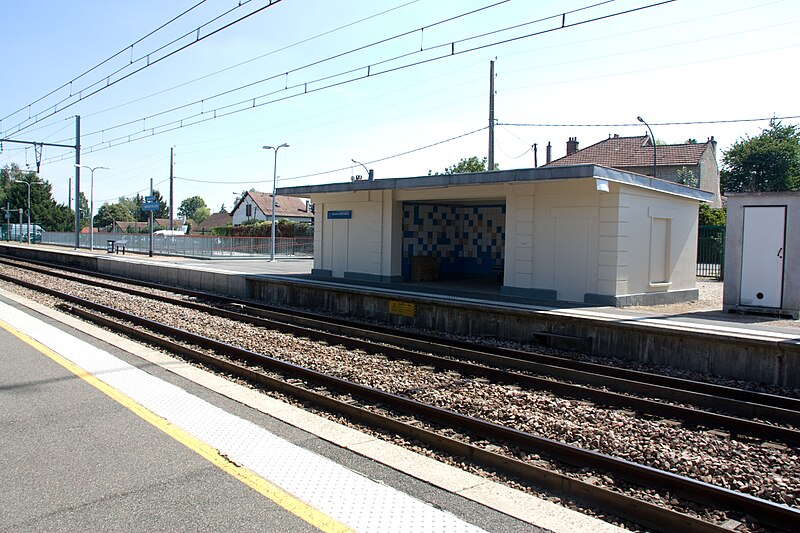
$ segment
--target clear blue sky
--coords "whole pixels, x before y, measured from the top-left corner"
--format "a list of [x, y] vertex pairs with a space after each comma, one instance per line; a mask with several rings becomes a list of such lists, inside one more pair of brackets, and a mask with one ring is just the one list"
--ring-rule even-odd
[[[757, 135], [767, 122], [662, 125], [667, 122], [729, 121], [764, 117], [800, 115], [797, 97], [800, 4], [795, 0], [681, 0], [560, 30], [561, 16], [486, 36], [479, 35], [596, 4], [601, 5], [565, 16], [566, 25], [647, 5], [656, 1], [408, 0], [352, 1], [284, 0], [90, 96], [92, 91], [127, 74], [197, 37], [195, 29], [239, 4], [238, 0], [209, 0], [138, 44], [130, 45], [200, 1], [194, 0], [105, 2], [92, 0], [20, 2], [2, 1], [3, 82], [0, 86], [0, 135], [17, 139], [74, 144], [74, 114], [82, 115], [82, 164], [112, 168], [95, 172], [95, 206], [147, 190], [151, 178], [168, 199], [169, 151], [175, 147], [175, 202], [199, 194], [214, 212], [224, 203], [230, 210], [237, 192], [252, 188], [267, 192], [272, 190], [273, 153], [260, 147], [290, 143], [278, 156], [278, 187], [348, 181], [352, 175], [366, 173], [351, 158], [375, 169], [376, 179], [424, 175], [441, 170], [464, 157], [487, 155], [487, 129], [424, 150], [416, 150], [488, 126], [489, 60], [496, 59], [496, 120], [502, 124], [537, 124], [541, 126], [496, 126], [495, 159], [502, 169], [533, 167], [532, 144], [537, 143], [540, 164], [544, 163], [546, 143], [552, 142], [554, 159], [564, 155], [567, 138], [577, 137], [582, 148], [613, 135], [644, 135], [647, 129], [635, 121], [638, 114], [651, 124], [657, 138], [669, 143], [717, 138], [719, 153], [744, 135]], [[45, 146], [41, 176], [53, 184], [56, 200], [66, 204], [68, 180], [73, 174], [73, 151]], [[34, 165], [34, 149], [4, 142], [0, 164]], [[245, 14], [268, 4], [270, 0], [253, 0], [200, 30], [201, 37]], [[123, 49], [123, 53], [69, 85], [71, 80]], [[356, 49], [407, 32], [405, 36], [349, 53]], [[441, 24], [435, 23], [485, 7], [476, 13]], [[82, 172], [83, 189], [88, 194], [89, 172]], [[535, 36], [493, 44], [541, 31]]]

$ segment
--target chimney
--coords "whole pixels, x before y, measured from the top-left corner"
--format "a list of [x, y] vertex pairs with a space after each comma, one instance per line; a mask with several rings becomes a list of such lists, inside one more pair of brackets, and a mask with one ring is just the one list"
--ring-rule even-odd
[[548, 144], [546, 148], [546, 164], [550, 164], [552, 160], [552, 147], [550, 142], [548, 142]]
[[577, 137], [570, 137], [567, 143], [566, 154], [568, 156], [573, 154], [578, 151], [578, 144]]

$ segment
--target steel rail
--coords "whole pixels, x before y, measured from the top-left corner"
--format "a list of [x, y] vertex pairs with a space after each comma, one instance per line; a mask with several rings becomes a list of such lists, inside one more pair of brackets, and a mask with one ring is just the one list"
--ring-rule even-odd
[[[592, 375], [582, 376], [576, 371], [565, 373], [533, 363], [521, 362], [478, 352], [458, 353], [459, 359], [447, 359], [426, 353], [422, 353], [327, 332], [326, 323], [316, 323], [317, 330], [198, 303], [100, 282], [93, 282], [73, 276], [60, 276], [78, 282], [185, 307], [233, 320], [280, 331], [286, 333], [391, 357], [489, 379], [502, 383], [522, 385], [534, 389], [614, 407], [633, 409], [639, 412], [682, 421], [690, 425], [724, 429], [734, 436], [738, 435], [782, 442], [791, 445], [800, 445], [800, 431], [740, 418], [626, 395], [490, 367], [482, 365], [512, 366], [519, 370], [548, 374], [573, 381], [584, 380], [596, 385], [632, 390], [653, 396], [669, 396], [671, 391], [661, 391], [616, 379], [593, 379]], [[732, 401], [705, 397], [694, 394], [692, 398], [700, 403], [711, 404], [718, 409], [742, 412], [746, 415], [753, 413], [753, 406]], [[761, 411], [768, 411], [772, 418], [800, 421], [800, 414], [762, 406]], [[402, 345], [404, 339], [395, 337], [384, 341]], [[0, 279], [15, 281], [13, 277], [0, 274]], [[465, 357], [480, 363], [476, 364], [463, 361]], [[30, 288], [37, 290], [41, 286], [30, 284]], [[431, 346], [424, 346], [425, 351], [430, 351]], [[679, 397], [684, 403], [690, 399]]]
[[[407, 345], [416, 340], [413, 348], [452, 357], [459, 357], [470, 352], [506, 357], [508, 364], [519, 370], [544, 373], [565, 378], [580, 376], [588, 384], [606, 386], [615, 383], [604, 378], [621, 378], [628, 388], [623, 390], [633, 394], [647, 394], [667, 400], [689, 402], [701, 407], [725, 410], [715, 403], [715, 398], [726, 398], [739, 401], [746, 407], [727, 412], [741, 416], [748, 416], [799, 425], [796, 413], [800, 413], [800, 399], [746, 390], [726, 386], [576, 360], [568, 358], [501, 347], [481, 345], [456, 339], [448, 339], [447, 345], [442, 344], [442, 337], [389, 327], [346, 320], [305, 311], [291, 310], [206, 292], [138, 280], [62, 265], [5, 255], [17, 261], [42, 265], [122, 283], [132, 284], [227, 304], [252, 314], [281, 321], [305, 323], [307, 327], [318, 328], [325, 327], [329, 330], [352, 336], [371, 338], [378, 342], [398, 342], [390, 339], [403, 339]], [[556, 344], [561, 335], [544, 332], [533, 332], [532, 335], [543, 341], [555, 339]], [[522, 366], [514, 361], [545, 365], [537, 368]], [[636, 384], [661, 386], [652, 390], [643, 389]], [[688, 396], [683, 393], [696, 393], [701, 396]], [[769, 407], [778, 408], [772, 412]]]
[[[579, 467], [598, 469], [638, 486], [645, 486], [669, 491], [671, 495], [718, 508], [729, 509], [785, 530], [800, 530], [800, 510], [668, 472], [663, 471], [478, 419], [352, 382], [280, 360], [272, 356], [260, 354], [66, 294], [70, 301], [95, 311], [91, 312], [71, 308], [74, 313], [112, 328], [111, 321], [97, 317], [96, 313], [103, 313], [165, 335], [170, 339], [149, 336], [149, 341], [187, 355], [189, 348], [177, 346], [173, 338], [243, 361], [357, 398], [449, 427], [453, 427], [492, 441], [499, 440], [532, 453], [543, 453], [559, 461]], [[596, 504], [600, 501], [616, 514], [658, 530], [717, 531], [725, 530], [719, 526], [610, 491], [559, 474], [475, 447], [446, 443], [442, 436], [434, 435], [423, 439], [417, 426], [414, 436], [439, 449], [518, 475], [526, 473], [525, 479], [580, 499], [590, 499]], [[395, 420], [389, 427], [379, 422], [380, 427], [398, 432], [402, 429]], [[125, 331], [141, 338], [150, 334], [128, 327]], [[208, 363], [212, 356], [205, 354], [202, 358]], [[311, 392], [306, 390], [304, 399], [309, 399]], [[377, 414], [369, 417], [375, 423]], [[245, 376], [237, 370], [236, 375]]]

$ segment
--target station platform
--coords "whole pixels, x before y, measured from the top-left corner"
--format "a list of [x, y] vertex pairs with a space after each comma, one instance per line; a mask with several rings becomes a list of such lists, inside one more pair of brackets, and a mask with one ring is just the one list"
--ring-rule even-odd
[[450, 532], [471, 531], [618, 531], [614, 526], [454, 468], [322, 418], [8, 292], [0, 291], [0, 438], [4, 459], [0, 468], [0, 529], [4, 531], [151, 530], [412, 531]]
[[104, 250], [87, 251], [53, 246], [0, 243], [0, 252], [137, 279], [220, 293], [232, 297], [250, 298], [270, 304], [295, 306], [332, 314], [382, 321], [390, 324], [458, 334], [541, 343], [543, 338], [552, 339], [554, 348], [576, 349], [590, 353], [732, 379], [752, 381], [780, 387], [800, 387], [800, 321], [768, 316], [727, 314], [722, 311], [721, 290], [716, 301], [689, 308], [681, 304], [642, 308], [591, 307], [587, 305], [525, 299], [501, 294], [499, 284], [462, 281], [384, 283], [360, 280], [317, 277], [311, 275], [313, 260], [282, 257], [273, 262], [265, 259], [193, 259], [185, 257], [107, 254]]

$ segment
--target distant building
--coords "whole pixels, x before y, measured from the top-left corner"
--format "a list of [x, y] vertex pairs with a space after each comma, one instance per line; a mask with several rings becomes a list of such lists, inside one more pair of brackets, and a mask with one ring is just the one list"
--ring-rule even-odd
[[698, 299], [696, 277], [698, 206], [713, 199], [712, 193], [663, 180], [597, 165], [578, 165], [347, 182], [279, 189], [280, 194], [312, 199], [315, 205], [314, 276], [392, 283], [417, 282], [460, 281], [463, 288], [472, 283], [483, 288], [494, 286], [500, 293], [513, 297], [614, 306], [648, 305]]
[[[248, 221], [271, 220], [272, 216], [272, 194], [257, 192], [247, 192], [234, 206], [231, 214], [233, 225], [237, 226]], [[309, 201], [305, 199], [278, 195], [276, 199], [276, 207], [275, 212], [276, 220], [286, 220], [294, 222], [312, 222], [314, 218]]]
[[222, 227], [232, 224], [232, 215], [225, 210], [213, 214], [201, 223], [196, 223], [190, 225], [190, 234], [210, 234], [213, 228]]
[[[714, 209], [721, 207], [719, 171], [716, 156], [716, 142], [712, 136], [706, 143], [692, 143], [656, 146], [656, 168], [657, 178], [695, 187], [715, 195], [711, 205]], [[546, 164], [545, 166], [566, 166], [582, 164], [595, 164], [635, 173], [653, 176], [653, 146], [649, 136], [621, 137], [615, 134], [607, 139], [583, 149], [578, 149], [578, 139], [572, 136], [567, 143], [567, 155]]]

